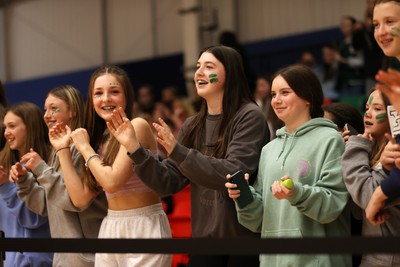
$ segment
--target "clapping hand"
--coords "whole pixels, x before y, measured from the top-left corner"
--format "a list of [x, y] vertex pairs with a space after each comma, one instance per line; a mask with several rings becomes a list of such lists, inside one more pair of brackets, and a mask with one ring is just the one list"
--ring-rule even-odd
[[31, 148], [29, 152], [22, 156], [19, 163], [24, 164], [25, 169], [34, 170], [42, 160], [41, 156]]
[[381, 82], [383, 84], [376, 84], [376, 88], [383, 92], [387, 97], [398, 113], [400, 113], [400, 72], [392, 69], [388, 69], [388, 71], [385, 71], [381, 70], [377, 73], [375, 77], [377, 81]]
[[51, 143], [53, 147], [56, 151], [62, 148], [71, 146], [70, 145], [71, 139], [71, 130], [68, 126], [63, 124], [64, 123], [58, 123], [52, 127], [49, 132], [49, 138]]
[[27, 170], [24, 165], [19, 162], [18, 162], [12, 166], [10, 170], [9, 179], [9, 181], [14, 183], [14, 182], [18, 181], [20, 176], [26, 174]]
[[111, 121], [108, 121], [107, 124], [109, 131], [118, 141], [121, 145], [125, 147], [128, 152], [132, 152], [136, 150], [139, 146], [139, 144], [136, 137], [136, 133], [134, 127], [131, 122], [127, 117], [123, 109], [120, 107], [114, 111], [111, 117]]

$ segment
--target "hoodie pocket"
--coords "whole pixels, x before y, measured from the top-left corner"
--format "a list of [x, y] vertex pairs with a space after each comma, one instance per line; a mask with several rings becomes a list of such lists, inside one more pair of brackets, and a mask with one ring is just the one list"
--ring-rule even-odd
[[[317, 255], [311, 254], [263, 254], [260, 258], [261, 263], [260, 266], [303, 266], [301, 267], [308, 266], [318, 266], [318, 259]], [[284, 230], [264, 231], [264, 238], [302, 238], [303, 236], [300, 229], [285, 229]]]

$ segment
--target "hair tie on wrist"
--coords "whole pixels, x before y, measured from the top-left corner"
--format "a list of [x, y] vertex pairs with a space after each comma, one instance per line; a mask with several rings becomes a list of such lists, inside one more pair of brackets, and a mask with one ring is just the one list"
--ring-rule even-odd
[[56, 154], [61, 150], [66, 149], [70, 149], [70, 146], [65, 146], [67, 147], [63, 147], [56, 150], [55, 153]]

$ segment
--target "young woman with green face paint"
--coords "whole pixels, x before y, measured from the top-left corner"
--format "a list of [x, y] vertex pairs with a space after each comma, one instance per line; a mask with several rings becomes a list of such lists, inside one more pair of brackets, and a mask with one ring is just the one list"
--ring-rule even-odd
[[[388, 134], [389, 141], [382, 155], [382, 162], [386, 170], [391, 173], [381, 184], [375, 191], [371, 198], [365, 211], [367, 219], [374, 225], [378, 225], [384, 223], [388, 218], [387, 214], [384, 210], [386, 200], [397, 199], [400, 195], [400, 145], [392, 138]], [[396, 57], [400, 61], [400, 0], [376, 0], [374, 5], [373, 16], [373, 22], [375, 31], [374, 35], [377, 42], [386, 56]], [[386, 95], [399, 114], [400, 112], [400, 72], [392, 69], [385, 71], [381, 70], [375, 77], [377, 81], [381, 83], [376, 85], [376, 88]]]
[[[353, 201], [355, 207], [353, 211], [359, 210], [362, 217], [362, 236], [398, 236], [400, 232], [397, 227], [400, 223], [400, 212], [397, 207], [389, 207], [388, 211], [392, 216], [388, 218], [383, 228], [372, 225], [368, 220], [365, 211], [371, 198], [375, 191], [380, 185], [387, 175], [384, 173], [382, 159], [381, 157], [387, 143], [385, 134], [389, 133], [390, 129], [387, 111], [387, 101], [379, 90], [373, 90], [370, 95], [365, 105], [364, 123], [365, 127], [365, 133], [349, 137], [345, 147], [345, 151], [342, 156], [342, 168], [344, 181]], [[399, 266], [400, 262], [400, 257], [388, 254], [366, 254], [362, 256], [361, 266]]]
[[[371, 178], [366, 181], [374, 186], [368, 187], [366, 183], [362, 189], [358, 189], [359, 193], [359, 198], [354, 198], [354, 192], [352, 193], [353, 201], [360, 203], [365, 207], [363, 233], [372, 236], [399, 236], [398, 226], [400, 222], [400, 213], [396, 207], [400, 194], [400, 158], [400, 147], [392, 137], [387, 134], [389, 141], [383, 151], [379, 160], [383, 167], [381, 173], [371, 169]], [[374, 4], [373, 19], [375, 39], [383, 51], [385, 55], [395, 57], [400, 61], [400, 1], [396, 0], [376, 0]], [[384, 84], [378, 84], [374, 87], [385, 94], [399, 113], [400, 109], [400, 73], [390, 69], [387, 71], [379, 71], [375, 78], [379, 82]], [[400, 266], [400, 257], [396, 255], [385, 254], [385, 255], [370, 255], [363, 256], [362, 266], [378, 266], [378, 261], [380, 266]], [[349, 155], [343, 154], [343, 167], [344, 175], [351, 172], [355, 182], [362, 177], [362, 170], [347, 168], [344, 163], [351, 160], [357, 163], [357, 158], [353, 156], [350, 160]], [[376, 122], [383, 122], [383, 115], [375, 115]], [[384, 205], [388, 197], [391, 201], [392, 205]], [[372, 104], [374, 99], [370, 98], [368, 102]], [[378, 228], [374, 225], [384, 224]], [[346, 146], [346, 151], [352, 149]], [[368, 199], [367, 203], [361, 202]], [[364, 176], [367, 170], [364, 169]], [[379, 183], [374, 184], [371, 181]], [[369, 193], [373, 190], [372, 195]], [[368, 190], [366, 193], [364, 189]]]
[[[228, 197], [225, 189], [226, 175], [240, 169], [251, 174], [250, 182], [252, 185], [257, 176], [259, 157], [262, 148], [269, 139], [269, 130], [262, 111], [253, 101], [244, 70], [240, 54], [234, 49], [224, 46], [212, 46], [200, 52], [196, 65], [197, 69], [194, 76], [194, 80], [198, 96], [202, 98], [202, 106], [199, 112], [186, 120], [176, 138], [163, 120], [153, 124], [157, 132], [157, 140], [165, 149], [168, 153], [168, 157], [161, 162], [154, 157], [149, 156], [148, 151], [144, 149], [136, 137], [136, 130], [127, 120], [126, 115], [120, 110], [113, 113], [113, 118], [108, 125], [110, 133], [124, 146], [129, 153], [136, 172], [143, 181], [156, 192], [162, 195], [170, 195], [179, 191], [189, 184], [191, 192], [192, 236], [198, 238], [232, 238], [236, 237], [259, 238], [259, 234], [253, 232], [239, 224], [234, 202]], [[225, 267], [230, 266], [260, 266], [258, 255], [190, 255], [189, 266]]]
[[366, 110], [364, 114], [364, 120], [365, 132], [362, 136], [368, 138], [379, 145], [379, 146], [386, 145], [386, 139], [384, 135], [385, 133], [389, 133], [390, 129], [389, 122], [386, 110], [386, 104], [383, 97], [381, 92], [378, 90], [374, 90], [369, 96], [368, 100], [365, 107]]

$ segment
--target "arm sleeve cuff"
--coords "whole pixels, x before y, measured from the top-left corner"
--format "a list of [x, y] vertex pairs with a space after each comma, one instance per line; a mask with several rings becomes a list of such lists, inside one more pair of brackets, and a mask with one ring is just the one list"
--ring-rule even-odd
[[145, 149], [141, 146], [139, 146], [139, 148], [135, 151], [133, 153], [129, 153], [128, 151], [127, 155], [130, 157], [134, 164], [140, 164], [144, 162], [148, 156]]
[[389, 199], [394, 198], [400, 196], [400, 171], [397, 167], [393, 167], [388, 177], [382, 181], [381, 186], [382, 190], [386, 196], [388, 196]]

